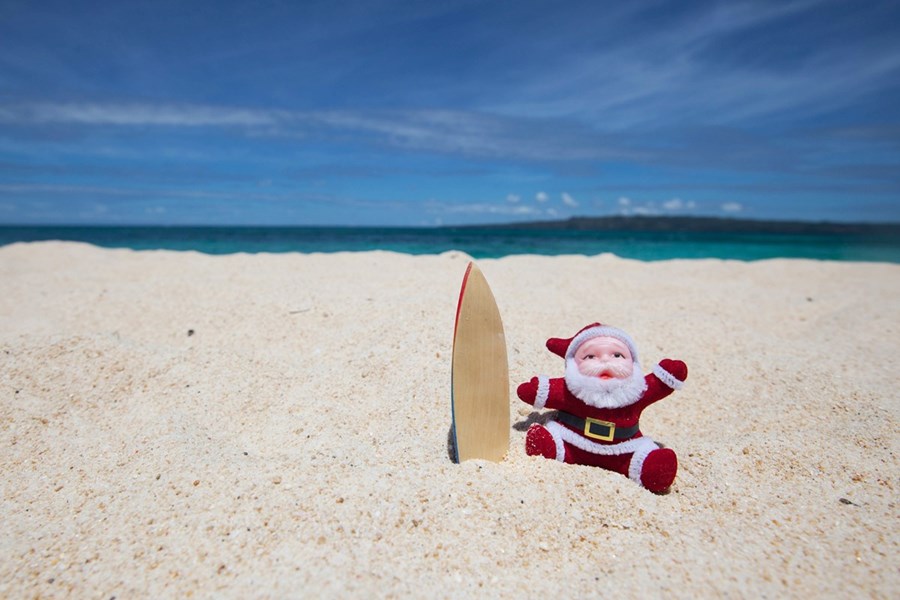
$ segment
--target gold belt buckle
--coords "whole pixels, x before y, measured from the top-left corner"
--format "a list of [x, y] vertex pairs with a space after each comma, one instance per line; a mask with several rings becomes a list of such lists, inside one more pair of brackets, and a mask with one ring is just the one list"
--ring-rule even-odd
[[[585, 418], [584, 435], [587, 437], [604, 441], [613, 441], [615, 433], [616, 426], [614, 423], [591, 418]], [[608, 433], [597, 433], [591, 429], [593, 425], [599, 426], [607, 429]]]

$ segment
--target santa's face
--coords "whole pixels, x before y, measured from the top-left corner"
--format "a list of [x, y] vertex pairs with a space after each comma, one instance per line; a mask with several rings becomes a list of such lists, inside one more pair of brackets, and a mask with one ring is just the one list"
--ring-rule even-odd
[[599, 408], [616, 408], [630, 405], [639, 400], [646, 389], [646, 383], [639, 364], [635, 362], [627, 345], [615, 338], [607, 337], [598, 337], [586, 341], [578, 348], [573, 357], [566, 360], [566, 370], [565, 379], [567, 387], [575, 396], [589, 405]]
[[573, 358], [581, 374], [590, 377], [596, 377], [602, 380], [621, 379], [627, 379], [632, 375], [634, 362], [628, 346], [618, 339], [611, 337], [597, 337], [585, 341], [576, 351]]

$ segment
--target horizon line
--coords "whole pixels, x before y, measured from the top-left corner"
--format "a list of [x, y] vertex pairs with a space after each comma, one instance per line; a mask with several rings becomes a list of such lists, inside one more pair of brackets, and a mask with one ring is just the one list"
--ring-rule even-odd
[[592, 220], [596, 221], [620, 219], [628, 220], [667, 221], [702, 220], [732, 222], [854, 226], [893, 226], [900, 227], [900, 221], [850, 221], [819, 219], [790, 219], [726, 216], [706, 215], [658, 215], [636, 214], [632, 215], [614, 214], [600, 216], [578, 215], [560, 219], [543, 219], [489, 223], [443, 224], [402, 225], [392, 224], [347, 225], [343, 224], [298, 224], [254, 223], [233, 224], [211, 223], [135, 223], [131, 222], [115, 223], [84, 223], [72, 222], [56, 223], [0, 222], [0, 227], [8, 228], [17, 227], [50, 228], [58, 227], [135, 228], [274, 228], [282, 229], [295, 228], [384, 229], [423, 229], [482, 228], [502, 227], [507, 229], [518, 225], [529, 226], [544, 224], [561, 224], [581, 220]]

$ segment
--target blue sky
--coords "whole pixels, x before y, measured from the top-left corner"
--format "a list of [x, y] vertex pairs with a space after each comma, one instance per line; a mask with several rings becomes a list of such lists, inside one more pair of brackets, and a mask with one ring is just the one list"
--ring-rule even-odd
[[575, 215], [657, 214], [852, 221], [900, 221], [900, 3], [829, 1], [717, 2], [416, 1], [176, 2], [56, 2], [0, 0], [0, 223], [398, 225], [443, 225], [565, 218]]

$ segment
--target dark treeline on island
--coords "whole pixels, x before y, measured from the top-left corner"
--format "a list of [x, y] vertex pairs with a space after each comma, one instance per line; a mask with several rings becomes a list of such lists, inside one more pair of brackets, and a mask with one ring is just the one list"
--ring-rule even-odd
[[567, 220], [525, 222], [494, 225], [480, 225], [445, 227], [449, 229], [493, 229], [595, 231], [672, 232], [699, 233], [727, 233], [805, 235], [859, 235], [900, 236], [900, 223], [858, 223], [761, 220], [707, 217], [678, 216], [670, 217], [648, 216], [609, 216], [605, 217], [573, 217]]

